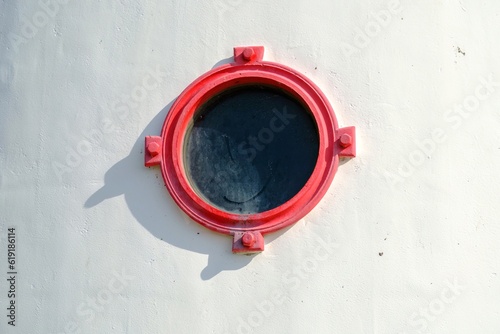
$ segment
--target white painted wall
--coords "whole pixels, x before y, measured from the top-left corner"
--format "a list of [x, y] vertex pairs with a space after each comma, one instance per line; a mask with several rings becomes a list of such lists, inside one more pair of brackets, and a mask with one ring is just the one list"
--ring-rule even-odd
[[[0, 1], [0, 278], [0, 333], [433, 333], [500, 333], [500, 177], [498, 171], [500, 160], [500, 2], [493, 0], [362, 1], [251, 1], [231, 0], [209, 1], [89, 1]], [[358, 133], [358, 157], [340, 166], [333, 184], [321, 203], [305, 218], [287, 230], [266, 237], [266, 252], [253, 257], [232, 255], [230, 238], [210, 232], [185, 217], [169, 197], [158, 169], [143, 168], [143, 136], [158, 134], [171, 102], [195, 78], [231, 56], [233, 45], [265, 45], [266, 59], [288, 65], [311, 77], [329, 97], [342, 126], [355, 125]], [[7, 230], [11, 225], [17, 229], [16, 328], [7, 325]], [[160, 75], [142, 102], [133, 101], [145, 78], [159, 69]], [[124, 285], [114, 278], [125, 275]], [[361, 36], [363, 29], [372, 37]]]

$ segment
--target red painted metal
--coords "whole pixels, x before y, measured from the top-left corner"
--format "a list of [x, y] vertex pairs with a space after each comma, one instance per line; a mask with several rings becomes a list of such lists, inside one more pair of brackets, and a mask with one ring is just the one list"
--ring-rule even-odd
[[150, 167], [150, 166], [159, 165], [161, 162], [162, 155], [161, 154], [162, 142], [162, 138], [157, 136], [146, 136], [145, 139], [145, 166]]
[[355, 129], [352, 125], [351, 127], [347, 127], [338, 129], [336, 134], [336, 138], [339, 138], [335, 146], [336, 152], [339, 156], [351, 157], [355, 157], [356, 155]]
[[[264, 242], [263, 235], [279, 230], [296, 222], [308, 213], [321, 199], [330, 185], [338, 167], [339, 156], [352, 157], [356, 155], [355, 127], [339, 128], [334, 112], [326, 97], [314, 83], [302, 74], [286, 66], [271, 62], [263, 61], [264, 47], [260, 46], [234, 47], [234, 62], [216, 68], [206, 73], [197, 79], [182, 92], [171, 108], [164, 123], [160, 137], [152, 136], [146, 137], [145, 166], [151, 166], [160, 164], [163, 177], [169, 192], [179, 207], [198, 223], [214, 231], [233, 236], [233, 253], [252, 253], [264, 251]], [[229, 88], [246, 84], [261, 84], [273, 86], [286, 91], [300, 101], [310, 110], [317, 124], [319, 137], [319, 151], [316, 165], [310, 178], [301, 190], [291, 199], [277, 208], [260, 213], [240, 215], [223, 211], [207, 203], [194, 191], [189, 182], [184, 167], [183, 151], [185, 134], [196, 111], [208, 100]]]
[[262, 252], [264, 249], [264, 239], [262, 234], [258, 231], [250, 231], [248, 232], [235, 232], [233, 235], [233, 244], [232, 249], [233, 253], [244, 254], [249, 254]]

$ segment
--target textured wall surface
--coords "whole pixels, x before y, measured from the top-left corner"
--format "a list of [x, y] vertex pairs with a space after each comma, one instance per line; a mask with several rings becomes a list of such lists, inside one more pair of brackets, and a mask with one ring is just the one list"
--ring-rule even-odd
[[[0, 1], [0, 297], [0, 333], [325, 333], [472, 333], [495, 334], [500, 332], [500, 40], [500, 4], [497, 0], [349, 1], [262, 0], [178, 1], [102, 1], [36, 0], [30, 1]], [[265, 59], [289, 65], [313, 79], [329, 98], [342, 126], [356, 125], [358, 136], [358, 157], [341, 165], [327, 195], [306, 217], [287, 230], [266, 236], [266, 252], [252, 257], [231, 254], [231, 238], [213, 233], [188, 219], [175, 205], [163, 184], [159, 168], [143, 168], [143, 136], [158, 135], [172, 101], [196, 77], [231, 58], [233, 46], [265, 45]], [[16, 227], [16, 327], [8, 325], [7, 235], [9, 227]]]

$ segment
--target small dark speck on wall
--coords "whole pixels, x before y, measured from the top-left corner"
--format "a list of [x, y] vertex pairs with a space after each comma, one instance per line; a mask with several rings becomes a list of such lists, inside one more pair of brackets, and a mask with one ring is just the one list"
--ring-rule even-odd
[[379, 254], [378, 252], [379, 256], [383, 256], [383, 252], [379, 252]]

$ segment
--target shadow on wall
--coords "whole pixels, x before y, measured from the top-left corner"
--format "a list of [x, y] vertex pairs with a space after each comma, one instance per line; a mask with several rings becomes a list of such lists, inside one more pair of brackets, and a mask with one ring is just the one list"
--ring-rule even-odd
[[[91, 208], [110, 198], [123, 194], [129, 209], [136, 219], [154, 236], [174, 246], [191, 251], [209, 255], [207, 267], [203, 269], [200, 275], [204, 281], [212, 278], [223, 270], [237, 270], [247, 265], [255, 256], [234, 255], [231, 250], [232, 244], [232, 238], [226, 235], [218, 234], [207, 229], [196, 223], [180, 210], [170, 196], [164, 184], [159, 166], [144, 168], [144, 137], [148, 135], [159, 135], [166, 115], [173, 104], [173, 100], [151, 121], [136, 141], [129, 155], [110, 168], [106, 173], [104, 179], [105, 183], [103, 187], [90, 196], [84, 204], [85, 208]], [[266, 242], [270, 241], [283, 233], [275, 233], [270, 238], [266, 237]]]

